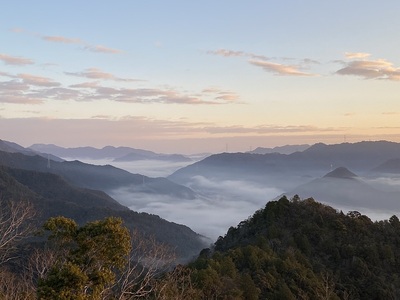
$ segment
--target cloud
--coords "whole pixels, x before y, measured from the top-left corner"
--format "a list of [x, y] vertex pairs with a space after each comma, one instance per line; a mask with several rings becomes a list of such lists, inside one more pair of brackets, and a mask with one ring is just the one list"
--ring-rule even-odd
[[99, 86], [99, 82], [97, 81], [93, 81], [95, 82], [86, 82], [78, 84], [70, 85], [71, 88], [89, 88], [89, 89], [93, 88], [97, 88]]
[[[212, 90], [211, 89], [201, 93], [195, 92], [182, 92], [176, 89], [170, 88], [128, 88], [120, 86], [116, 84], [112, 87], [101, 85], [101, 81], [130, 82], [136, 82], [136, 79], [122, 78], [95, 68], [91, 68], [80, 72], [70, 73], [66, 72], [67, 75], [97, 80], [93, 81], [72, 84], [66, 87], [50, 78], [24, 73], [13, 75], [1, 71], [0, 76], [12, 78], [11, 81], [0, 82], [0, 95], [8, 96], [7, 90], [19, 90], [18, 96], [23, 97], [52, 100], [91, 101], [102, 100], [119, 102], [147, 104], [157, 103], [164, 104], [205, 105], [216, 105], [238, 103], [239, 96], [232, 92], [218, 89]], [[21, 104], [25, 101], [19, 101]]]
[[382, 112], [383, 115], [399, 115], [400, 113], [400, 112]]
[[224, 49], [220, 49], [216, 50], [213, 50], [207, 51], [208, 54], [217, 55], [225, 57], [242, 56], [248, 56], [248, 54], [242, 51], [235, 51]]
[[218, 101], [219, 100], [225, 101], [227, 102], [231, 101], [232, 102], [237, 102], [239, 99], [239, 95], [231, 91], [225, 91], [218, 88], [212, 87], [213, 88], [208, 88], [203, 90], [201, 93], [207, 95], [214, 95], [214, 99]]
[[[236, 51], [224, 49], [217, 49], [219, 50], [208, 51], [207, 54], [217, 55], [225, 57], [246, 57], [250, 58], [247, 62], [255, 66], [260, 67], [266, 71], [280, 76], [316, 76], [315, 74], [307, 73], [300, 70], [300, 66], [290, 65], [273, 62], [271, 62], [271, 58], [266, 57], [262, 55], [240, 51]], [[300, 60], [300, 64], [306, 65], [308, 66], [312, 64], [319, 64], [318, 61], [307, 58], [306, 59]], [[285, 60], [293, 60], [295, 59], [282, 58], [280, 59]]]
[[0, 94], [0, 103], [22, 104], [42, 104], [44, 101], [41, 99], [33, 98], [24, 96], [16, 95], [8, 94], [10, 95], [4, 94]]
[[[96, 82], [87, 82], [70, 86], [71, 88], [80, 89], [91, 89], [90, 95], [81, 90], [84, 95], [80, 98], [87, 101], [107, 99], [106, 100], [130, 103], [151, 103], [174, 104], [194, 104], [192, 105], [203, 104], [215, 105], [222, 104], [237, 103], [239, 97], [235, 92], [225, 91], [218, 89], [204, 89], [200, 94], [196, 93], [183, 93], [175, 89], [145, 88], [135, 88], [111, 87], [101, 86], [97, 80]], [[66, 72], [67, 75], [82, 77], [90, 79], [105, 80], [109, 80], [123, 82], [140, 81], [135, 79], [131, 79], [121, 78], [109, 73], [104, 72], [96, 68], [91, 68], [81, 72]]]
[[[217, 239], [217, 237], [226, 233], [230, 226], [235, 226], [240, 222], [246, 219], [250, 216], [257, 210], [265, 206], [266, 202], [280, 195], [283, 191], [271, 186], [257, 184], [243, 180], [223, 180], [217, 181], [208, 179], [202, 176], [196, 176], [190, 179], [189, 185], [195, 186], [196, 190], [203, 194], [194, 199], [182, 199], [159, 195], [151, 195], [137, 192], [129, 187], [112, 191], [111, 196], [118, 201], [136, 211], [156, 214], [170, 221], [187, 225], [195, 231], [213, 239]], [[224, 214], [220, 214], [223, 209]], [[207, 222], [203, 221], [207, 218]]]
[[49, 78], [37, 76], [29, 74], [18, 74], [18, 77], [25, 83], [31, 85], [39, 86], [44, 87], [56, 87], [61, 85], [61, 84], [50, 79]]
[[363, 59], [370, 56], [365, 53], [357, 53], [353, 55], [345, 55], [350, 58], [356, 58], [358, 59], [348, 62], [341, 62], [345, 67], [336, 71], [336, 74], [341, 75], [348, 75], [361, 77], [365, 79], [374, 79], [385, 80], [400, 81], [400, 68], [394, 67], [392, 63], [384, 59], [371, 60]]
[[315, 74], [307, 73], [300, 71], [296, 66], [281, 64], [266, 61], [260, 60], [249, 60], [250, 64], [260, 67], [266, 71], [272, 73], [276, 75], [285, 76], [315, 76]]
[[0, 76], [4, 77], [8, 77], [13, 78], [16, 77], [6, 72], [1, 72], [0, 70]]
[[42, 38], [43, 40], [57, 43], [72, 44], [82, 44], [83, 42], [83, 41], [77, 38], [69, 38], [61, 36], [42, 36]]
[[16, 92], [21, 91], [25, 91], [29, 90], [29, 85], [25, 83], [15, 80], [11, 80], [13, 81], [0, 82], [0, 89], [3, 94], [6, 91], [11, 91]]
[[0, 53], [0, 60], [4, 63], [8, 65], [19, 65], [21, 66], [26, 65], [30, 65], [35, 63], [30, 59], [25, 58], [21, 57], [12, 56]]
[[86, 46], [85, 49], [94, 52], [104, 53], [113, 54], [118, 54], [123, 52], [120, 50], [107, 47], [101, 45], [97, 45], [95, 46]]
[[286, 133], [299, 133], [328, 132], [333, 132], [342, 131], [347, 128], [335, 128], [329, 127], [325, 128], [321, 128], [314, 126], [287, 126], [265, 125], [260, 126], [250, 127], [236, 126], [218, 127], [216, 126], [204, 127], [205, 131], [212, 134], [265, 134]]
[[28, 31], [21, 28], [15, 28], [10, 30], [15, 33], [21, 33], [33, 36], [41, 39], [48, 42], [57, 43], [67, 44], [84, 45], [83, 49], [89, 51], [98, 53], [113, 54], [118, 54], [124, 52], [114, 48], [107, 47], [102, 45], [95, 45], [88, 43], [82, 39], [76, 38], [71, 38], [63, 36], [50, 36]]
[[194, 105], [203, 104], [207, 104], [212, 105], [233, 103], [237, 99], [233, 95], [227, 96], [229, 95], [209, 95], [201, 96], [188, 94], [184, 94], [176, 90], [170, 89], [145, 88], [133, 89], [120, 88], [98, 87], [92, 95], [91, 99], [109, 99], [113, 101], [132, 103], [151, 103], [174, 104], [190, 104]]
[[65, 72], [65, 74], [69, 75], [74, 76], [92, 79], [110, 80], [117, 81], [127, 82], [142, 81], [137, 79], [121, 78], [116, 76], [110, 73], [105, 72], [97, 68], [89, 68], [81, 72]]
[[345, 55], [346, 58], [349, 59], [361, 59], [369, 57], [370, 55], [369, 53], [357, 52], [346, 52]]

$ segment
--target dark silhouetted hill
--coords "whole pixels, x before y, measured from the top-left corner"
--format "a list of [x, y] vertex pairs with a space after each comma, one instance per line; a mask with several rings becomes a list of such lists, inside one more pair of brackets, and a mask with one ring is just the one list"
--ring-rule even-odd
[[340, 178], [345, 179], [353, 178], [357, 177], [357, 175], [347, 169], [348, 168], [343, 167], [339, 167], [325, 175], [324, 177]]

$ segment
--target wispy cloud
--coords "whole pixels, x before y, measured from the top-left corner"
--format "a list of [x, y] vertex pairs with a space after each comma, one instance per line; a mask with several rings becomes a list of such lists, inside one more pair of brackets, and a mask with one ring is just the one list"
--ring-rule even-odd
[[[177, 89], [171, 88], [156, 88], [152, 87], [140, 88], [127, 88], [118, 83], [134, 82], [140, 80], [119, 77], [96, 68], [87, 69], [82, 72], [68, 73], [64, 73], [72, 76], [90, 79], [95, 79], [95, 81], [72, 84], [68, 86], [64, 86], [60, 83], [50, 78], [24, 73], [16, 75], [1, 72], [0, 76], [11, 78], [11, 80], [0, 82], [0, 96], [2, 96], [0, 101], [10, 103], [29, 103], [32, 101], [21, 101], [20, 98], [9, 97], [11, 92], [14, 92], [14, 96], [23, 97], [30, 99], [60, 100], [67, 101], [94, 101], [101, 100], [130, 103], [147, 104], [157, 103], [162, 104], [206, 105], [217, 105], [234, 103], [238, 103], [239, 98], [237, 94], [233, 92], [216, 89], [203, 92], [183, 92]], [[115, 81], [112, 87], [103, 85], [103, 83], [109, 81]]]
[[30, 97], [12, 94], [1, 93], [0, 96], [0, 103], [4, 103], [21, 104], [42, 104], [44, 101], [41, 99], [34, 98]]
[[287, 133], [301, 133], [324, 132], [333, 132], [342, 131], [346, 128], [321, 127], [311, 126], [290, 126], [268, 125], [261, 125], [259, 126], [250, 127], [236, 126], [230, 126], [226, 127], [214, 126], [205, 127], [203, 128], [207, 133], [216, 134], [264, 134]]
[[18, 78], [22, 79], [23, 82], [27, 84], [32, 85], [44, 87], [56, 87], [61, 85], [60, 83], [56, 82], [49, 78], [38, 76], [33, 75], [29, 74], [18, 74]]
[[224, 49], [219, 49], [217, 50], [213, 50], [207, 51], [208, 54], [217, 55], [226, 57], [241, 56], [246, 56], [250, 55], [245, 52], [241, 51], [236, 51]]
[[91, 82], [85, 82], [77, 84], [71, 85], [69, 86], [72, 88], [87, 88], [91, 89], [99, 87], [99, 81], [95, 81]]
[[143, 80], [125, 78], [121, 78], [114, 75], [110, 73], [105, 72], [97, 68], [90, 68], [80, 72], [65, 72], [66, 75], [68, 75], [86, 78], [90, 79], [111, 80], [115, 81], [132, 82], [137, 81], [141, 81]]
[[229, 101], [233, 102], [237, 102], [239, 99], [239, 95], [231, 91], [227, 91], [223, 90], [214, 87], [212, 88], [203, 89], [202, 94], [209, 95], [213, 95], [215, 100], [221, 100], [229, 102]]
[[297, 66], [276, 63], [260, 60], [250, 60], [249, 62], [253, 65], [260, 67], [264, 70], [273, 74], [283, 76], [317, 76], [314, 74], [308, 73], [300, 71]]
[[31, 32], [21, 28], [15, 28], [10, 31], [21, 34], [25, 34], [36, 37], [48, 42], [57, 43], [68, 44], [83, 45], [82, 49], [85, 50], [98, 53], [113, 54], [119, 54], [123, 52], [121, 50], [100, 45], [92, 44], [85, 41], [79, 38], [75, 38], [67, 37], [59, 35], [54, 36], [48, 35], [43, 35], [35, 32]]
[[81, 44], [85, 43], [80, 39], [76, 38], [69, 38], [61, 36], [42, 36], [42, 39], [46, 41], [58, 43], [73, 44]]
[[359, 52], [346, 52], [345, 55], [346, 58], [349, 59], [361, 59], [369, 57], [370, 55], [369, 53]]
[[[217, 55], [225, 57], [247, 57], [250, 64], [255, 66], [260, 67], [265, 71], [279, 76], [316, 76], [316, 74], [307, 73], [301, 70], [301, 65], [305, 66], [309, 66], [311, 64], [319, 64], [319, 62], [315, 60], [307, 58], [305, 59], [299, 60], [299, 65], [290, 65], [276, 62], [272, 62], [273, 58], [269, 58], [265, 56], [247, 52], [241, 51], [236, 51], [225, 49], [220, 49], [216, 50], [207, 51], [208, 54]], [[295, 60], [293, 59], [281, 58], [281, 60]], [[274, 58], [275, 60], [278, 58]]]
[[107, 47], [100, 45], [97, 45], [93, 46], [86, 46], [85, 49], [89, 50], [89, 51], [102, 53], [117, 54], [122, 53], [122, 51], [117, 49]]
[[374, 60], [366, 59], [370, 55], [366, 53], [351, 53], [351, 56], [346, 52], [346, 57], [354, 60], [347, 62], [341, 61], [340, 63], [344, 64], [344, 68], [339, 69], [335, 74], [344, 75], [349, 75], [361, 77], [365, 79], [374, 79], [385, 80], [400, 81], [400, 68], [394, 67], [392, 63], [384, 59], [378, 59]]
[[8, 65], [19, 65], [21, 66], [26, 65], [30, 65], [35, 63], [30, 59], [21, 57], [12, 56], [0, 53], [0, 60], [4, 63]]
[[400, 113], [400, 112], [396, 112], [392, 111], [393, 112], [382, 112], [383, 115], [399, 115]]

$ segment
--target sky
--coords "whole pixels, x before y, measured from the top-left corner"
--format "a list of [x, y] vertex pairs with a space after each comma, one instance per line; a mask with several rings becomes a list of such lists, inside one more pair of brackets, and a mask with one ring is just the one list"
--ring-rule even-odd
[[240, 1], [234, 0], [208, 1], [161, 0], [77, 1], [40, 1], [4, 0], [0, 12], [0, 138], [27, 146], [36, 143], [55, 144], [66, 147], [89, 146], [127, 146], [166, 153], [234, 152], [290, 144], [336, 143], [383, 139], [400, 142], [400, 17], [400, 0], [373, 1], [369, 0]]

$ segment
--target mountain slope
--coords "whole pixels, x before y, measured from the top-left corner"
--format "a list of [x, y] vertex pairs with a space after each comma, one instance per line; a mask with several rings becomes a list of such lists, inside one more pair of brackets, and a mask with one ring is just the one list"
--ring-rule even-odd
[[[400, 158], [393, 158], [395, 159], [390, 159], [386, 161], [377, 167], [372, 170], [373, 172], [384, 173], [400, 174]], [[400, 157], [400, 152], [399, 155]]]
[[132, 186], [136, 186], [140, 192], [152, 194], [171, 195], [184, 198], [192, 199], [196, 196], [193, 191], [185, 187], [172, 182], [164, 178], [152, 178], [137, 174], [132, 174], [128, 172], [109, 165], [103, 166], [98, 166], [87, 164], [77, 161], [67, 161], [59, 162], [51, 161], [49, 166], [49, 160], [39, 156], [29, 156], [18, 153], [10, 153], [0, 151], [0, 165], [9, 166], [9, 167], [51, 173], [59, 175], [66, 179], [68, 182], [79, 187], [101, 190], [107, 192], [121, 187]]
[[379, 213], [384, 213], [389, 211], [396, 212], [400, 212], [400, 203], [396, 193], [379, 190], [371, 186], [346, 168], [340, 167], [320, 178], [318, 178], [295, 188], [289, 192], [285, 193], [288, 197], [292, 197], [297, 194], [303, 198], [313, 197], [324, 203], [335, 206], [351, 208], [356, 208], [360, 210], [370, 210]]
[[289, 155], [274, 153], [267, 154], [235, 153], [225, 153], [213, 155], [193, 164], [178, 170], [168, 177], [178, 183], [189, 184], [192, 177], [197, 176], [201, 176], [218, 180], [234, 180], [246, 178], [248, 180], [260, 183], [271, 182], [271, 186], [275, 186], [287, 190], [292, 189], [298, 185], [308, 182], [310, 177], [320, 177], [327, 173], [332, 167], [345, 166], [357, 172], [367, 172], [377, 165], [381, 164], [389, 159], [398, 157], [400, 152], [400, 143], [381, 141], [375, 142], [363, 142], [351, 144], [347, 143], [334, 145], [316, 144], [302, 152], [296, 152]]
[[0, 167], [0, 193], [2, 196], [2, 201], [28, 201], [33, 204], [36, 211], [34, 222], [39, 226], [48, 218], [61, 215], [73, 219], [80, 224], [95, 220], [102, 219], [109, 216], [121, 217], [128, 228], [132, 229], [136, 229], [146, 235], [155, 237], [158, 241], [169, 245], [176, 250], [180, 259], [187, 259], [197, 254], [199, 250], [205, 246], [201, 236], [200, 236], [184, 225], [180, 225], [166, 221], [157, 216], [144, 213], [133, 212], [126, 207], [120, 204], [103, 192], [93, 190], [78, 188], [70, 185], [62, 178], [55, 174], [24, 170], [5, 167]]
[[248, 153], [257, 154], [277, 153], [284, 154], [291, 154], [295, 152], [301, 152], [309, 148], [311, 146], [307, 144], [303, 144], [301, 145], [290, 145], [280, 146], [272, 148], [268, 148], [258, 147], [254, 150], [248, 152]]
[[391, 217], [389, 221], [373, 222], [366, 216], [354, 211], [345, 215], [328, 206], [316, 202], [312, 199], [301, 201], [297, 199], [290, 201], [284, 197], [277, 201], [270, 202], [248, 219], [242, 222], [236, 227], [231, 227], [225, 236], [220, 238], [215, 244], [214, 250], [204, 250], [198, 259], [191, 266], [196, 285], [201, 291], [203, 298], [211, 299], [217, 297], [224, 299], [378, 299], [398, 299], [400, 295], [400, 238], [399, 234], [400, 222], [396, 216]]
[[180, 154], [159, 154], [151, 151], [126, 147], [119, 147], [107, 146], [100, 149], [92, 147], [65, 148], [54, 145], [39, 144], [35, 144], [29, 147], [29, 148], [39, 152], [48, 153], [65, 158], [86, 159], [93, 159], [97, 160], [102, 159], [111, 159], [117, 161], [117, 162], [122, 161], [151, 160], [156, 160], [180, 162], [188, 162], [192, 160]]

